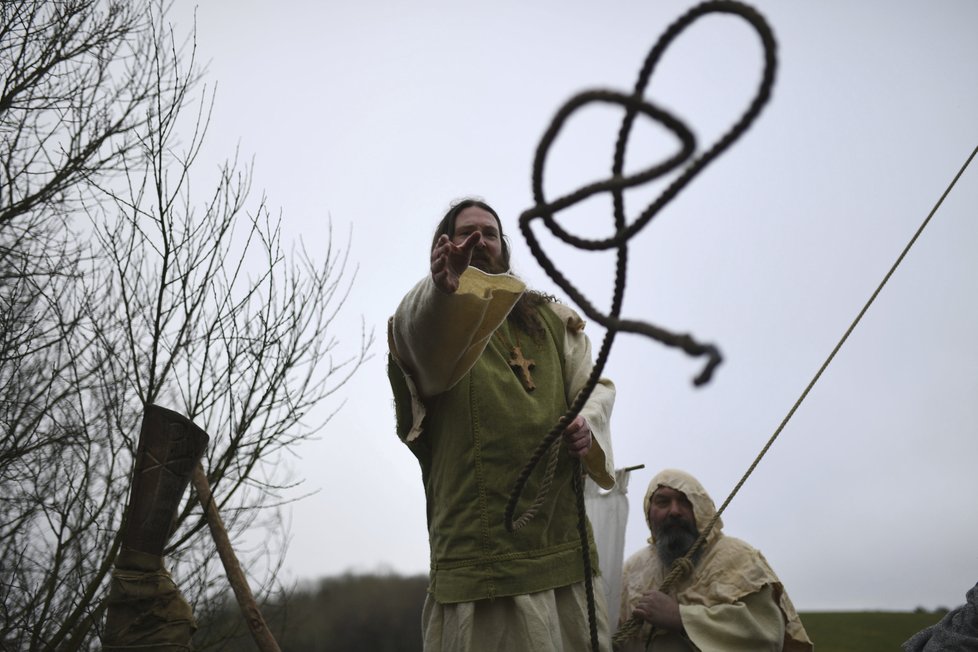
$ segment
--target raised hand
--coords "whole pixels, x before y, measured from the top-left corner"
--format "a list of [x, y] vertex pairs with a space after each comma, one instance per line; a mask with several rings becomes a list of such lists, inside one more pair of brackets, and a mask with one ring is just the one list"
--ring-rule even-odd
[[444, 234], [439, 237], [431, 253], [431, 273], [433, 282], [442, 291], [449, 294], [456, 292], [459, 286], [459, 278], [471, 262], [473, 250], [482, 242], [482, 234], [477, 231], [469, 235], [465, 240], [458, 244], [453, 243], [449, 237]]

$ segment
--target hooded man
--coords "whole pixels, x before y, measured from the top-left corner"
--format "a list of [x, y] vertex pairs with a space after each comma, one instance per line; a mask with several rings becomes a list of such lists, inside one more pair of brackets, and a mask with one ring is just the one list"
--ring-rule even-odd
[[669, 594], [658, 591], [676, 559], [683, 558], [716, 513], [715, 504], [698, 481], [683, 471], [667, 469], [656, 475], [650, 482], [644, 501], [645, 514], [652, 535], [647, 546], [630, 557], [624, 564], [620, 616], [622, 623], [633, 615], [645, 622], [640, 633], [625, 644], [624, 650], [644, 650], [649, 634], [653, 635], [649, 649], [658, 652], [701, 650], [705, 652], [809, 652], [814, 649], [782, 584], [761, 553], [745, 542], [722, 534], [722, 521], [717, 520], [703, 545], [693, 556], [693, 572], [676, 582]]

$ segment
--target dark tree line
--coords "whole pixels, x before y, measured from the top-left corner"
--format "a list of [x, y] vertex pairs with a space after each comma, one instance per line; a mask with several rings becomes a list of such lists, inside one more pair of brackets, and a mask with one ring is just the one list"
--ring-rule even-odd
[[[191, 189], [212, 102], [195, 59], [193, 32], [182, 38], [168, 21], [166, 3], [152, 0], [6, 0], [0, 4], [0, 650], [72, 650], [97, 648], [104, 611], [107, 580], [115, 554], [143, 406], [155, 402], [190, 417], [212, 437], [203, 465], [233, 539], [251, 527], [261, 508], [289, 501], [294, 481], [276, 470], [277, 454], [320, 431], [329, 417], [314, 419], [312, 407], [331, 398], [367, 357], [373, 334], [361, 329], [361, 340], [345, 351], [334, 334], [354, 276], [345, 251], [329, 237], [310, 250], [293, 248], [263, 199], [251, 197], [251, 168], [228, 160], [208, 190]], [[171, 570], [201, 619], [222, 604], [225, 583], [195, 499], [190, 495], [181, 509], [168, 552]], [[276, 558], [254, 582], [259, 594], [274, 586]]]
[[[405, 577], [393, 575], [344, 575], [304, 585], [289, 593], [278, 596], [263, 607], [263, 612], [283, 652], [348, 652], [361, 650], [375, 652], [418, 652], [422, 649], [421, 618], [428, 580], [427, 576]], [[248, 636], [237, 605], [229, 604], [222, 611], [214, 614], [202, 624], [194, 642], [228, 652], [254, 652], [256, 648]]]

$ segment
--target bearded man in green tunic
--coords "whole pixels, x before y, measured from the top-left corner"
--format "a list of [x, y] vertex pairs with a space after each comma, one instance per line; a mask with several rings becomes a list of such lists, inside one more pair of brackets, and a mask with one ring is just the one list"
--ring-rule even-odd
[[[438, 226], [431, 245], [431, 272], [406, 295], [389, 322], [389, 376], [394, 394], [398, 434], [419, 461], [426, 494], [430, 554], [430, 582], [421, 627], [427, 652], [487, 650], [580, 651], [590, 647], [582, 555], [572, 483], [573, 456], [579, 457], [591, 478], [605, 489], [615, 485], [608, 424], [616, 390], [606, 378], [598, 383], [581, 412], [565, 429], [553, 483], [537, 518], [512, 534], [504, 526], [505, 505], [517, 473], [588, 381], [593, 364], [583, 321], [573, 310], [540, 293], [527, 291], [524, 282], [510, 273], [509, 251], [497, 213], [483, 201], [468, 199], [454, 204]], [[611, 648], [601, 591], [596, 591], [597, 617], [602, 649]], [[534, 496], [541, 480], [535, 476], [527, 485], [526, 495]]]

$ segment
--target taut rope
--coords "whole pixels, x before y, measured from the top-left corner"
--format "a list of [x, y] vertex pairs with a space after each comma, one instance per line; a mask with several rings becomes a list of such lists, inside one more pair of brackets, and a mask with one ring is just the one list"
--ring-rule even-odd
[[[673, 584], [690, 573], [693, 567], [692, 560], [727, 507], [766, 454], [791, 418], [863, 317], [917, 240], [945, 199], [978, 152], [978, 146], [976, 146], [923, 221], [865, 304], [769, 439], [685, 556], [674, 563], [659, 590], [665, 592], [672, 588]], [[620, 627], [613, 640], [616, 647], [636, 634], [641, 627], [642, 621], [633, 616]]]

